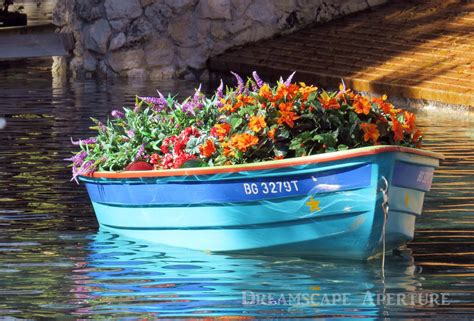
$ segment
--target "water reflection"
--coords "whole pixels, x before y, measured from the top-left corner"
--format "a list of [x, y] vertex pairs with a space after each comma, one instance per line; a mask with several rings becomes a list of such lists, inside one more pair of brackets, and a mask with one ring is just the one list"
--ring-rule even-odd
[[[473, 112], [435, 108], [417, 109], [416, 113], [421, 127], [426, 131], [425, 147], [446, 154], [447, 159], [435, 175], [432, 192], [427, 194], [423, 214], [418, 220], [415, 238], [403, 256], [388, 256], [384, 281], [380, 273], [379, 260], [364, 264], [344, 261], [326, 262], [287, 258], [251, 257], [218, 255], [140, 243], [97, 231], [97, 225], [85, 189], [70, 181], [70, 174], [63, 159], [69, 157], [71, 151], [70, 138], [91, 136], [89, 117], [104, 119], [111, 110], [133, 102], [134, 94], [153, 95], [157, 87], [165, 93], [191, 94], [199, 84], [187, 81], [131, 83], [124, 81], [109, 82], [94, 80], [78, 82], [65, 81], [51, 76], [50, 61], [24, 61], [26, 67], [0, 62], [0, 117], [6, 119], [6, 126], [0, 133], [0, 315], [27, 318], [61, 318], [72, 314], [78, 318], [102, 317], [109, 318], [168, 316], [200, 316], [237, 315], [242, 318], [286, 316], [351, 317], [374, 319], [382, 316], [404, 318], [432, 317], [452, 313], [468, 319], [473, 312], [474, 292], [474, 240], [474, 119]], [[242, 290], [257, 293], [294, 293], [326, 294], [349, 293], [350, 304], [334, 306], [242, 305]], [[368, 290], [372, 295], [387, 293], [449, 293], [450, 306], [436, 308], [414, 304], [398, 306], [363, 302]]]
[[[84, 261], [74, 272], [76, 283], [72, 291], [87, 307], [79, 307], [74, 314], [103, 314], [121, 312], [136, 314], [147, 313], [155, 316], [212, 315], [272, 315], [289, 316], [329, 315], [377, 317], [385, 308], [375, 304], [372, 296], [382, 291], [401, 292], [413, 292], [422, 288], [422, 279], [416, 272], [412, 257], [407, 252], [400, 256], [390, 256], [388, 263], [392, 266], [383, 283], [379, 263], [329, 262], [287, 258], [274, 259], [267, 257], [221, 255], [143, 243], [105, 232], [98, 232], [88, 247], [89, 252]], [[274, 300], [280, 300], [281, 305], [271, 305], [270, 294]]]

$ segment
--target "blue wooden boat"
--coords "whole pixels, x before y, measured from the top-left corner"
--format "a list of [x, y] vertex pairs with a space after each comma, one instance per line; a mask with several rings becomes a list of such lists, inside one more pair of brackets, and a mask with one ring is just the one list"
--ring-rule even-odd
[[[130, 237], [168, 245], [215, 252], [247, 252], [269, 254], [367, 259], [381, 252], [384, 238], [387, 250], [397, 248], [413, 238], [416, 218], [421, 214], [425, 192], [430, 190], [433, 174], [443, 156], [434, 152], [397, 146], [374, 146], [304, 157], [250, 164], [229, 166], [152, 171], [96, 172], [90, 176], [81, 178], [85, 183], [101, 228]], [[383, 212], [388, 200], [389, 207], [388, 216]]]

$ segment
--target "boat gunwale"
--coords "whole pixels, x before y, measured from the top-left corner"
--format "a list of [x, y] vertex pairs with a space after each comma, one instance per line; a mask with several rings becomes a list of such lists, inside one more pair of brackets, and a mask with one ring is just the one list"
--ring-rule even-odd
[[418, 155], [443, 160], [445, 159], [442, 154], [426, 150], [400, 146], [388, 145], [382, 145], [378, 146], [372, 146], [352, 149], [343, 151], [339, 151], [307, 156], [253, 163], [236, 165], [205, 167], [185, 168], [161, 170], [133, 171], [97, 171], [89, 175], [83, 176], [88, 179], [95, 178], [119, 179], [140, 178], [166, 177], [175, 176], [208, 175], [253, 171], [274, 169], [320, 163], [323, 163], [373, 155], [390, 152], [398, 152]]

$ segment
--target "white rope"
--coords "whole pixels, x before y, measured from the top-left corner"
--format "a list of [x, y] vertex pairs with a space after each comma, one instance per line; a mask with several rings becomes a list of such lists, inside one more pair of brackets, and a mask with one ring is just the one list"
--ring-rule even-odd
[[383, 280], [385, 278], [384, 271], [385, 261], [386, 239], [386, 225], [388, 220], [389, 204], [388, 189], [389, 185], [387, 180], [386, 178], [382, 176], [382, 180], [384, 184], [384, 186], [379, 190], [381, 191], [383, 196], [383, 200], [382, 204], [381, 204], [384, 215], [383, 225], [381, 239], [382, 237], [382, 245], [383, 249], [382, 254], [382, 276]]

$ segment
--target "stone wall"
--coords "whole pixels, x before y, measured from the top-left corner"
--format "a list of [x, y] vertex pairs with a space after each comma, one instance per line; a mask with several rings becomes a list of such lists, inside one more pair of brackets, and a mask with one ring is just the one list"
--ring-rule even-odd
[[53, 16], [53, 22], [60, 28], [60, 32], [73, 32], [75, 39], [75, 47], [72, 58], [69, 62], [69, 69], [78, 77], [96, 74], [110, 76], [124, 76], [136, 78], [167, 79], [166, 78], [200, 76], [205, 71], [206, 61], [209, 57], [223, 52], [228, 48], [270, 37], [280, 33], [290, 32], [313, 22], [322, 22], [386, 2], [386, 0], [58, 0]]

